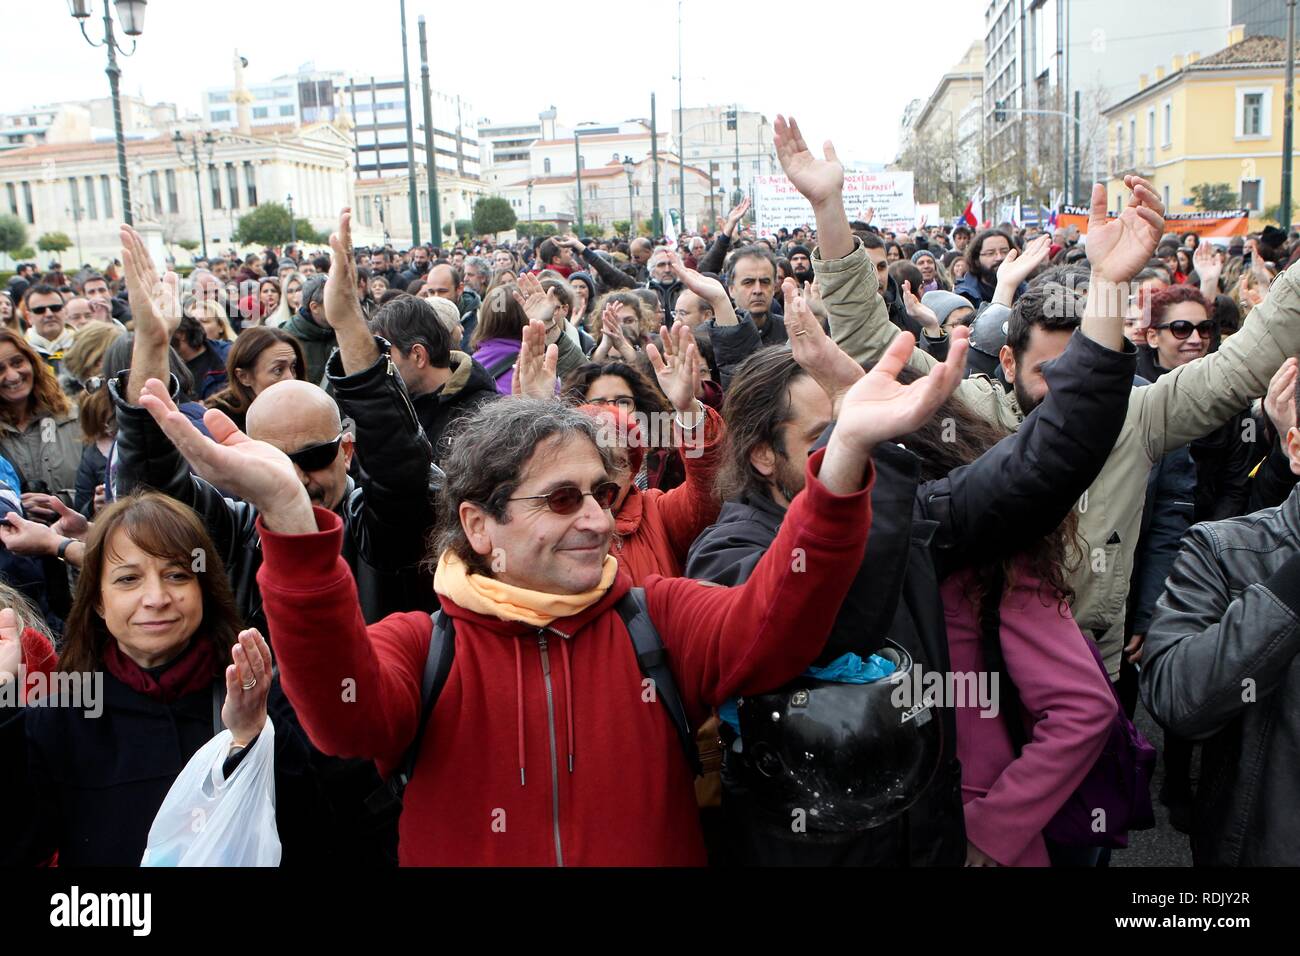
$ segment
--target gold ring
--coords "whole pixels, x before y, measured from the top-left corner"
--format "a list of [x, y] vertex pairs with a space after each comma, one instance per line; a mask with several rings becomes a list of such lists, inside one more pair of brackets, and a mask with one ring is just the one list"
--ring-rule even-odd
[[795, 335], [800, 336], [808, 334], [808, 330], [798, 330], [800, 331], [796, 331]]
[[258, 682], [256, 678], [253, 678], [250, 683], [245, 683], [241, 684], [241, 688], [245, 691], [249, 691], [255, 688]]

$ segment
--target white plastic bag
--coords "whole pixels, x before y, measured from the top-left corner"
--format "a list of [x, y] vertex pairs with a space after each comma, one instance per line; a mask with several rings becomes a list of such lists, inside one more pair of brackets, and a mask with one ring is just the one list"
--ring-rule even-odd
[[277, 867], [281, 858], [281, 846], [275, 821], [274, 728], [269, 717], [263, 730], [228, 780], [221, 774], [233, 739], [230, 730], [223, 731], [196, 752], [173, 783], [152, 824], [141, 865], [149, 867]]

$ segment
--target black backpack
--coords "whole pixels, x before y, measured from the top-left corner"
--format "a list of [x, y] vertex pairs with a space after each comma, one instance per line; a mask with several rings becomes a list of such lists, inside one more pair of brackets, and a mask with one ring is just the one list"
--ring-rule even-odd
[[[667, 710], [694, 776], [702, 774], [694, 732], [689, 722], [668, 663], [667, 653], [648, 613], [643, 588], [632, 588], [616, 603], [616, 609], [628, 630], [642, 675], [654, 681], [655, 694]], [[414, 739], [404, 755], [397, 769], [366, 802], [371, 812], [379, 812], [390, 806], [401, 804], [405, 788], [409, 782], [432, 711], [449, 674], [454, 656], [455, 634], [453, 620], [440, 609], [432, 616], [432, 630], [421, 686], [421, 714]]]

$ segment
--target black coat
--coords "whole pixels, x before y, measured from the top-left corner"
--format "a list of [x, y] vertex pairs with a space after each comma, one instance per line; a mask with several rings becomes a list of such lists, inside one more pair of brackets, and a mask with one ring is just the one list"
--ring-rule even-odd
[[[107, 672], [103, 672], [103, 712], [94, 718], [71, 706], [0, 708], [0, 760], [6, 784], [0, 788], [0, 812], [18, 839], [0, 841], [0, 865], [35, 865], [57, 851], [59, 866], [139, 866], [150, 827], [174, 780], [192, 756], [215, 735], [214, 717], [220, 713], [213, 694], [225, 681], [167, 704], [135, 691]], [[302, 732], [283, 712], [288, 706], [276, 683], [268, 707], [275, 729], [276, 817], [285, 866], [326, 859], [332, 820], [318, 788]]]
[[[437, 391], [416, 397], [413, 401], [417, 416], [425, 433], [433, 448], [435, 462], [441, 461], [450, 451], [449, 430], [463, 418], [474, 413], [484, 403], [501, 397], [495, 381], [484, 367], [467, 354], [458, 352], [452, 356], [452, 363], [457, 366], [453, 379]], [[468, 380], [462, 383], [458, 382], [460, 367], [458, 363], [469, 362]]]
[[[886, 637], [904, 646], [925, 671], [946, 673], [950, 668], [940, 582], [954, 570], [1014, 556], [1055, 529], [1100, 472], [1123, 424], [1134, 368], [1133, 352], [1115, 353], [1076, 333], [1062, 355], [1043, 368], [1051, 387], [1047, 397], [1018, 430], [977, 459], [936, 480], [921, 481], [921, 460], [896, 444], [879, 445], [872, 457], [877, 471], [872, 492], [872, 526], [863, 562], [817, 663], [822, 665], [849, 651], [865, 657], [878, 649]], [[752, 824], [745, 794], [724, 774], [724, 805], [732, 828], [732, 850], [747, 863], [894, 865], [961, 864], [966, 852], [960, 769], [955, 750], [955, 714], [946, 706], [935, 709], [943, 727], [944, 750], [937, 775], [919, 801], [903, 816], [848, 843], [815, 845]], [[775, 536], [785, 512], [765, 497], [726, 503], [717, 522], [697, 539], [688, 555], [686, 575], [727, 585], [744, 582]]]

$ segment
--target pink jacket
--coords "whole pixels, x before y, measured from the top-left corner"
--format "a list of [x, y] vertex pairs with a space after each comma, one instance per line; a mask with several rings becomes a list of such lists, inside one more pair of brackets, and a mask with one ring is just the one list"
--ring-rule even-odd
[[[996, 717], [984, 716], [978, 699], [956, 708], [957, 750], [962, 766], [962, 789], [968, 840], [1003, 866], [1049, 866], [1050, 862], [1041, 832], [1092, 767], [1103, 748], [1117, 709], [1114, 697], [1071, 615], [1040, 592], [1038, 580], [1020, 572], [1014, 585], [1005, 592], [1001, 607], [1001, 636], [1006, 668], [1019, 693], [1028, 741], [1017, 759], [1001, 707]], [[967, 599], [971, 571], [952, 574], [942, 585], [952, 672], [983, 674], [984, 660], [974, 605]]]

